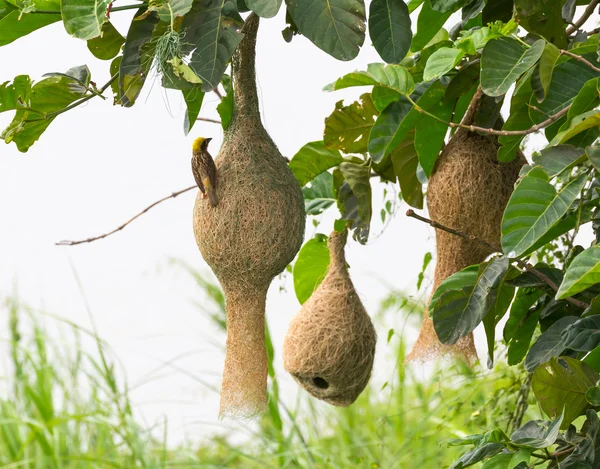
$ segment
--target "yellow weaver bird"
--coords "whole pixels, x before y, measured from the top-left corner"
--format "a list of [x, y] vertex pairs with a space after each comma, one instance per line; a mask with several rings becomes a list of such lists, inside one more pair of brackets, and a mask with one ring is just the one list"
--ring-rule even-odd
[[212, 138], [198, 138], [194, 140], [192, 147], [193, 152], [192, 163], [192, 169], [195, 180], [200, 190], [203, 194], [203, 198], [208, 197], [212, 207], [216, 206], [218, 202], [216, 193], [217, 173], [216, 167], [212, 157], [209, 153], [207, 147]]

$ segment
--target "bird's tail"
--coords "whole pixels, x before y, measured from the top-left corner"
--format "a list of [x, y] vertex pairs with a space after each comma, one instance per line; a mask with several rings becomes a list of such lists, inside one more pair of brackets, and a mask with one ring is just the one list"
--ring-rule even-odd
[[210, 203], [212, 207], [216, 207], [218, 203], [218, 200], [215, 189], [211, 187], [207, 189], [207, 192]]

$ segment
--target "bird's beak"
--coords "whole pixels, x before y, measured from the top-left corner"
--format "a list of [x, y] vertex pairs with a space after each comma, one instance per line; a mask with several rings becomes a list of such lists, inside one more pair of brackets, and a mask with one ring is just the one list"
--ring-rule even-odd
[[207, 145], [212, 139], [213, 138], [206, 138], [205, 141]]

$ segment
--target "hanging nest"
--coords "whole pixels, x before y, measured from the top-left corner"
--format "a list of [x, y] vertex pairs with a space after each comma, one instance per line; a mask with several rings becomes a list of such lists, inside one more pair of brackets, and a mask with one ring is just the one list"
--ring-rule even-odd
[[366, 386], [370, 378], [374, 360], [376, 341], [376, 333], [369, 316], [365, 310], [355, 290], [347, 270], [344, 252], [347, 235], [347, 229], [341, 233], [333, 232], [328, 241], [330, 256], [330, 265], [326, 277], [305, 303], [292, 321], [284, 341], [283, 356], [285, 368], [303, 388], [315, 397], [337, 406], [348, 406], [353, 403]]
[[[520, 150], [515, 159], [508, 163], [501, 163], [496, 159], [499, 146], [496, 135], [482, 135], [459, 128], [441, 153], [428, 184], [427, 203], [431, 219], [443, 225], [472, 236], [493, 246], [500, 246], [502, 216], [513, 190], [521, 168], [527, 162]], [[449, 276], [468, 266], [483, 262], [493, 251], [479, 243], [436, 229], [436, 243], [437, 259], [434, 277], [433, 292]], [[426, 311], [417, 342], [406, 360], [426, 361], [449, 353], [464, 359], [471, 365], [475, 363], [477, 357], [472, 334], [459, 340], [456, 344], [450, 346], [442, 344], [437, 337], [432, 320]], [[478, 90], [463, 121], [464, 125], [472, 125], [479, 107], [486, 96]], [[499, 116], [496, 128], [502, 127], [502, 120]]]
[[305, 215], [302, 191], [283, 157], [261, 123], [255, 79], [255, 46], [259, 20], [256, 15], [250, 13], [242, 30], [245, 36], [237, 48], [232, 59], [233, 81], [235, 88], [234, 112], [216, 161], [218, 183], [217, 187], [218, 207], [211, 207], [208, 201], [198, 194], [194, 210], [194, 233], [201, 253], [219, 280], [226, 298], [227, 337], [225, 365], [221, 393], [220, 417], [251, 417], [267, 408], [267, 360], [264, 316], [267, 291], [271, 282], [294, 258], [302, 244], [305, 226]]

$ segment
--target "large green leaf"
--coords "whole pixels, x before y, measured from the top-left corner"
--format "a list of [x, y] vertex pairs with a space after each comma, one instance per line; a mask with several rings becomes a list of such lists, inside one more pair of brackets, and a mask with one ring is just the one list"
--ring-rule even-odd
[[331, 206], [336, 202], [335, 194], [333, 192], [333, 178], [330, 172], [324, 171], [315, 178], [306, 186], [302, 188], [305, 204], [305, 210], [308, 215], [318, 215]]
[[[4, 0], [0, 0], [0, 46], [6, 45], [38, 29], [61, 20], [61, 13], [51, 14], [23, 13], [12, 4]], [[54, 11], [60, 11], [60, 1], [56, 0], [39, 0], [32, 2], [36, 9]]]
[[265, 18], [271, 18], [275, 16], [278, 12], [281, 6], [283, 0], [246, 0], [247, 6], [255, 13], [259, 16]]
[[342, 162], [339, 166], [340, 171], [353, 193], [357, 199], [358, 206], [357, 207], [358, 215], [365, 225], [369, 225], [372, 217], [372, 195], [370, 182], [371, 166], [369, 163], [360, 164], [348, 162]]
[[455, 67], [462, 59], [465, 55], [464, 51], [454, 48], [443, 47], [437, 50], [430, 56], [425, 67], [423, 77], [423, 81], [429, 81], [440, 78]]
[[509, 267], [509, 259], [503, 256], [481, 265], [476, 283], [472, 288], [468, 287], [461, 290], [455, 290], [442, 294], [437, 301], [432, 312], [435, 330], [441, 342], [445, 344], [454, 344], [461, 338], [472, 332], [488, 313], [496, 298], [498, 288]]
[[[531, 84], [531, 80], [527, 78], [528, 72], [517, 82], [517, 88], [511, 100], [510, 114], [502, 129], [505, 130], [524, 130], [530, 128], [533, 124], [529, 111], [528, 105], [532, 98], [533, 94]], [[502, 145], [498, 151], [498, 160], [502, 162], [512, 161], [516, 156], [524, 136], [498, 136], [498, 142]]]
[[533, 290], [525, 288], [519, 288], [513, 303], [511, 304], [510, 314], [503, 331], [503, 336], [504, 340], [508, 345], [512, 341], [519, 328], [526, 322], [527, 318], [534, 313], [530, 312], [531, 308], [544, 294], [543, 290], [537, 289]]
[[227, 15], [238, 11], [231, 7], [230, 0], [195, 0], [190, 11], [185, 15], [181, 27], [181, 32], [184, 36], [184, 54], [191, 54], [189, 66], [202, 81], [202, 91], [210, 91], [216, 88], [219, 84], [233, 53], [243, 36], [238, 30], [237, 19]]
[[417, 32], [413, 38], [411, 46], [411, 50], [416, 52], [422, 50], [434, 37], [444, 25], [453, 12], [442, 13], [434, 10], [431, 5], [431, 0], [425, 0], [422, 7], [417, 20]]
[[22, 106], [29, 104], [31, 89], [31, 78], [27, 75], [18, 75], [12, 82], [6, 82], [0, 85], [0, 112], [15, 110]]
[[[590, 129], [596, 129], [600, 128], [600, 112], [596, 110], [592, 110], [584, 113], [573, 118], [568, 128], [560, 132], [554, 137], [550, 143], [550, 145], [556, 145], [570, 141], [576, 136]], [[596, 132], [593, 139], [597, 136]]]
[[483, 323], [486, 335], [488, 350], [488, 367], [491, 368], [494, 362], [495, 335], [497, 324], [505, 315], [512, 302], [515, 295], [515, 288], [507, 283], [507, 278], [510, 274], [507, 273], [498, 289], [495, 301], [491, 306], [489, 312], [483, 319]]
[[574, 419], [583, 414], [588, 405], [586, 398], [586, 391], [594, 385], [600, 376], [590, 366], [576, 359], [567, 357], [552, 358], [548, 363], [538, 367], [533, 374], [532, 387], [535, 396], [543, 411], [552, 418], [557, 418], [564, 411], [564, 417], [561, 428], [566, 428]]
[[499, 20], [504, 22], [508, 22], [512, 18], [513, 14], [513, 0], [497, 0], [493, 1], [488, 1], [482, 11], [482, 20], [483, 24], [492, 23]]
[[299, 253], [293, 268], [294, 288], [297, 299], [302, 304], [309, 298], [321, 282], [327, 273], [330, 261], [330, 256], [327, 244], [327, 236], [322, 234], [318, 234], [303, 245]]
[[150, 11], [156, 11], [161, 21], [170, 24], [174, 23], [177, 18], [181, 18], [189, 12], [192, 6], [193, 0], [161, 0], [155, 3], [151, 2]]
[[540, 58], [544, 50], [545, 41], [541, 40], [536, 41], [531, 47], [527, 48], [515, 39], [508, 37], [503, 37], [489, 41], [483, 50], [481, 61], [481, 85], [484, 93], [490, 96], [503, 96], [520, 76], [533, 66]]
[[344, 160], [338, 151], [326, 149], [322, 140], [305, 144], [293, 157], [289, 164], [289, 166], [301, 186], [303, 186], [323, 172], [335, 166], [337, 166]]
[[186, 105], [186, 111], [184, 121], [184, 134], [188, 135], [195, 123], [201, 109], [205, 93], [201, 91], [200, 86], [187, 90], [182, 90], [182, 91]]
[[540, 58], [539, 65], [539, 78], [544, 97], [548, 92], [551, 83], [555, 65], [560, 56], [560, 52], [558, 48], [551, 43], [545, 43], [544, 50]]
[[432, 8], [437, 11], [444, 13], [448, 12], [452, 13], [463, 7], [467, 5], [472, 0], [430, 0]]
[[66, 31], [71, 35], [79, 39], [88, 40], [98, 37], [102, 31], [102, 26], [107, 19], [106, 13], [111, 0], [62, 0], [62, 5], [61, 9], [63, 21]]
[[600, 315], [593, 315], [588, 317], [580, 319], [574, 323], [568, 328], [563, 330], [562, 337], [565, 348], [567, 348], [578, 351], [589, 352], [593, 350], [600, 345]]
[[365, 6], [363, 0], [286, 0], [287, 7], [293, 21], [301, 33], [318, 47], [337, 59], [345, 61], [351, 60], [357, 56], [360, 48], [364, 42], [365, 36]]
[[534, 167], [520, 182], [509, 200], [502, 219], [502, 247], [504, 252], [513, 256], [519, 256], [523, 254], [550, 230], [561, 218], [571, 206], [581, 191], [587, 180], [585, 175], [578, 177], [563, 187], [557, 192], [555, 187], [549, 183], [547, 174], [540, 167]]
[[401, 0], [373, 0], [370, 5], [369, 12], [369, 34], [376, 50], [384, 61], [388, 63], [399, 63], [405, 57], [409, 50], [412, 38], [411, 22], [407, 5]]
[[[333, 171], [333, 186], [338, 208], [341, 215], [341, 219], [351, 223], [346, 223], [353, 232], [353, 238], [360, 243], [364, 245], [368, 240], [370, 230], [371, 212], [370, 202], [371, 198], [371, 191], [368, 179], [370, 176], [370, 164], [366, 162], [363, 164], [354, 163], [354, 167], [344, 167], [345, 174], [343, 174], [341, 165]], [[352, 187], [351, 189], [350, 180], [358, 193], [354, 194]], [[344, 179], [347, 175], [349, 180]]]
[[570, 264], [565, 274], [563, 281], [556, 294], [556, 299], [563, 299], [574, 295], [600, 282], [600, 245], [594, 245], [579, 254]]
[[110, 60], [117, 56], [120, 51], [125, 39], [116, 29], [109, 20], [102, 25], [101, 35], [88, 41], [87, 46], [91, 53], [97, 58], [103, 60]]
[[[527, 310], [521, 319], [508, 344], [507, 357], [507, 362], [511, 367], [521, 362], [525, 357], [530, 346], [531, 341], [540, 317], [540, 309], [535, 309], [533, 310]], [[509, 321], [516, 319], [514, 318], [512, 308]]]
[[[371, 132], [368, 146], [369, 152], [375, 162], [380, 162], [395, 149], [398, 144], [404, 140], [422, 116], [404, 96], [393, 102], [378, 116]], [[422, 108], [427, 110], [438, 105], [440, 98], [440, 89], [446, 89], [439, 81], [432, 84], [426, 83], [417, 86], [410, 98]]]
[[367, 66], [367, 71], [358, 71], [352, 72], [340, 78], [324, 87], [324, 91], [331, 91], [343, 89], [348, 87], [378, 85], [390, 89], [394, 94], [394, 100], [398, 98], [401, 93], [403, 95], [412, 93], [414, 88], [414, 82], [412, 76], [403, 66], [391, 64], [372, 63]]
[[143, 7], [135, 15], [129, 29], [123, 51], [123, 58], [120, 65], [119, 76], [120, 101], [123, 106], [128, 107], [132, 106], [139, 95], [144, 84], [154, 58], [154, 53], [155, 45], [152, 41], [152, 37], [155, 27], [158, 23], [158, 19], [157, 14], [153, 12], [146, 15], [146, 11]]
[[376, 117], [379, 113], [374, 106], [369, 93], [365, 93], [360, 98], [360, 102], [356, 101], [348, 106], [343, 106], [343, 101], [338, 102], [332, 114], [325, 119], [324, 142], [326, 148], [331, 149], [340, 150], [346, 153], [366, 153], [368, 149], [368, 139]]
[[403, 200], [411, 206], [419, 209], [423, 208], [423, 200], [422, 183], [417, 179], [418, 156], [415, 149], [414, 142], [414, 135], [409, 135], [409, 137], [398, 145], [391, 154], [391, 159], [395, 173], [398, 179], [400, 186]]
[[537, 420], [533, 420], [526, 423], [521, 427], [513, 432], [510, 437], [512, 443], [520, 447], [524, 447], [534, 449], [544, 449], [554, 444], [559, 436], [560, 428], [565, 414], [560, 413], [553, 422]]
[[560, 48], [567, 48], [567, 38], [562, 15], [562, 6], [566, 0], [514, 0], [514, 4], [518, 23], [529, 32], [540, 35]]
[[[415, 143], [415, 148], [419, 158], [419, 162], [426, 176], [430, 178], [439, 154], [444, 145], [448, 127], [444, 122], [450, 122], [454, 108], [455, 102], [448, 99], [443, 87], [439, 86], [435, 86], [430, 89], [432, 104], [427, 111], [435, 116], [440, 120], [437, 120], [427, 115], [423, 115], [417, 122], [416, 126]], [[435, 99], [434, 93], [439, 93], [439, 101]]]
[[525, 367], [527, 371], [532, 372], [540, 365], [547, 362], [551, 359], [559, 356], [563, 353], [565, 346], [563, 335], [563, 331], [576, 322], [579, 318], [575, 316], [567, 316], [559, 319], [544, 332], [531, 347], [528, 352], [525, 361]]
[[26, 152], [46, 129], [55, 118], [52, 113], [61, 110], [83, 96], [80, 92], [73, 92], [73, 80], [62, 76], [55, 76], [42, 80], [33, 86], [29, 95], [29, 101], [22, 104], [28, 109], [18, 108], [13, 120], [0, 136], [7, 143], [14, 141], [19, 151]]
[[557, 145], [547, 147], [538, 154], [534, 154], [533, 160], [535, 164], [542, 167], [549, 177], [553, 177], [575, 166], [584, 162], [586, 158], [585, 150], [571, 145]]

